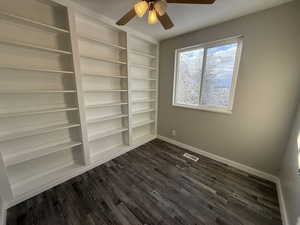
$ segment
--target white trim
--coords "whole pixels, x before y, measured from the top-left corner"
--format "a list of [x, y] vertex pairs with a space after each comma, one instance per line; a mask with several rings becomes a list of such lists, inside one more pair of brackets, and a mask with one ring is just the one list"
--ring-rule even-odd
[[218, 113], [231, 114], [232, 114], [232, 110], [228, 110], [224, 108], [220, 108], [211, 106], [206, 106], [202, 105], [198, 106], [184, 105], [179, 104], [175, 103], [172, 105], [175, 107], [187, 108], [190, 109], [195, 109], [205, 111]]
[[287, 213], [286, 206], [283, 194], [282, 186], [281, 182], [279, 178], [278, 177], [276, 182], [277, 190], [277, 191], [279, 203], [281, 215], [282, 220], [283, 224], [284, 225], [290, 225]]
[[81, 126], [81, 135], [83, 147], [82, 148], [83, 163], [87, 165], [90, 164], [90, 160], [88, 136], [86, 118], [85, 105], [86, 105], [84, 96], [83, 87], [81, 68], [78, 41], [78, 37], [76, 28], [76, 24], [75, 11], [70, 8], [67, 8], [68, 19], [69, 25], [70, 35], [70, 39], [73, 56], [73, 67], [75, 76], [75, 80], [77, 93], [77, 101], [79, 113], [79, 117]]
[[[239, 67], [241, 59], [242, 54], [243, 42], [243, 36], [239, 35], [240, 36], [236, 36], [220, 40], [209, 42], [187, 47], [181, 48], [175, 50], [174, 71], [173, 85], [173, 89], [172, 106], [179, 107], [187, 108], [219, 113], [232, 114], [234, 103], [235, 94], [237, 83], [239, 71]], [[220, 107], [208, 105], [204, 105], [199, 102], [199, 105], [196, 106], [180, 104], [176, 103], [176, 89], [178, 81], [179, 76], [179, 72], [178, 68], [179, 64], [179, 53], [195, 49], [204, 48], [203, 62], [201, 78], [200, 99], [201, 99], [203, 87], [203, 80], [205, 76], [205, 72], [204, 68], [206, 63], [207, 49], [221, 45], [229, 44], [231, 43], [238, 43], [237, 47], [234, 65], [230, 91], [229, 101], [229, 105], [226, 107]]]
[[234, 161], [225, 158], [208, 152], [192, 146], [183, 143], [170, 138], [159, 135], [158, 134], [157, 138], [177, 146], [204, 156], [222, 163], [224, 163], [240, 170], [259, 177], [275, 183], [276, 184], [281, 214], [283, 225], [289, 225], [287, 213], [284, 199], [282, 189], [281, 183], [279, 178], [271, 174], [263, 172], [253, 168]]
[[190, 46], [182, 47], [184, 48], [180, 48], [177, 50], [186, 50], [199, 48], [203, 47], [210, 48], [219, 45], [219, 43], [229, 44], [230, 43], [235, 42], [239, 39], [243, 39], [245, 37], [242, 35], [236, 35], [227, 38], [217, 39], [219, 40], [210, 41], [194, 45]]

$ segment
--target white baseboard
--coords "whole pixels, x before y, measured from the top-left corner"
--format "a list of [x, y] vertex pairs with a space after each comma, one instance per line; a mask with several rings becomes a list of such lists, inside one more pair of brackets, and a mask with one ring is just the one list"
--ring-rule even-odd
[[250, 167], [234, 161], [225, 158], [208, 152], [192, 146], [177, 141], [163, 136], [158, 136], [158, 138], [162, 140], [175, 145], [182, 148], [186, 149], [204, 156], [217, 161], [231, 166], [235, 168], [239, 169], [248, 173], [265, 179], [273, 182], [276, 183], [278, 179], [276, 176], [266, 173]]
[[277, 182], [276, 182], [278, 197], [280, 208], [282, 221], [283, 223], [283, 225], [290, 225], [289, 220], [287, 214], [286, 206], [284, 198], [283, 193], [281, 182], [279, 178], [277, 178]]
[[280, 180], [278, 177], [271, 174], [266, 173], [248, 166], [242, 164], [225, 158], [208, 152], [181, 142], [175, 140], [170, 138], [158, 135], [158, 139], [162, 140], [175, 145], [177, 146], [196, 153], [217, 161], [228, 165], [248, 173], [259, 177], [270, 181], [275, 183], [277, 187], [277, 190], [280, 207], [281, 215], [283, 223], [283, 225], [289, 225], [286, 209], [281, 185]]

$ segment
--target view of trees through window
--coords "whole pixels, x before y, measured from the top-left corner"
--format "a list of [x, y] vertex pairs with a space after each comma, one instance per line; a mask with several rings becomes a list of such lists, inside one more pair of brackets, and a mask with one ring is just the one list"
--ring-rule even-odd
[[209, 48], [196, 48], [189, 50], [179, 51], [177, 57], [177, 76], [175, 94], [175, 104], [183, 105], [196, 106], [202, 105], [225, 108], [229, 106], [230, 102], [230, 98], [236, 59], [236, 55], [238, 47], [238, 42], [220, 45]]

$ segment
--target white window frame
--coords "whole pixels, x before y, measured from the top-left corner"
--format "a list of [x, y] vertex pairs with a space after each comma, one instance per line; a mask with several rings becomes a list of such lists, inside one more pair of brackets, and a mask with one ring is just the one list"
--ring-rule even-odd
[[[173, 96], [172, 105], [176, 107], [180, 107], [200, 110], [214, 112], [224, 113], [228, 114], [232, 114], [234, 102], [236, 88], [239, 71], [239, 67], [242, 53], [243, 43], [243, 37], [241, 36], [237, 36], [224, 39], [211, 42], [203, 43], [198, 45], [182, 48], [176, 49], [175, 52], [174, 74], [173, 91]], [[200, 93], [202, 90], [202, 86], [204, 77], [206, 62], [207, 49], [221, 45], [231, 44], [232, 43], [238, 43], [233, 74], [232, 80], [232, 84], [230, 92], [230, 96], [229, 103], [228, 107], [218, 107], [206, 105], [193, 106], [182, 104], [176, 103], [176, 91], [179, 74], [178, 65], [179, 67], [179, 56], [181, 52], [195, 50], [200, 48], [204, 48], [204, 54], [203, 63]], [[201, 98], [201, 92], [199, 97]]]

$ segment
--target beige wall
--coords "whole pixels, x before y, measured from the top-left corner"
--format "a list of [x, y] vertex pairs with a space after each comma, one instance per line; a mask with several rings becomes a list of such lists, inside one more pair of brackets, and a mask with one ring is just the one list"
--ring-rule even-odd
[[298, 113], [294, 121], [293, 126], [294, 126], [289, 140], [285, 154], [283, 159], [282, 166], [280, 173], [280, 178], [282, 186], [284, 199], [286, 204], [288, 219], [289, 217], [289, 225], [300, 225], [300, 174], [298, 174], [298, 165], [297, 161], [298, 153], [298, 148], [300, 147], [297, 143], [298, 136], [300, 133], [300, 104], [299, 106]]
[[[169, 137], [209, 152], [269, 173], [277, 174], [290, 129], [291, 120], [296, 108], [300, 87], [300, 1], [295, 1], [287, 4], [211, 27], [162, 41], [160, 49], [160, 79], [159, 116], [158, 131], [159, 135]], [[179, 48], [233, 36], [239, 34], [244, 35], [244, 45], [233, 112], [233, 114], [229, 115], [175, 107], [171, 106], [172, 98], [174, 63], [174, 50]], [[176, 129], [177, 133], [176, 137], [171, 136], [171, 129]]]

